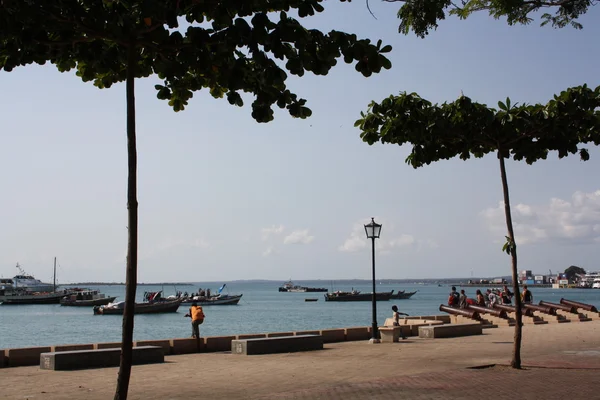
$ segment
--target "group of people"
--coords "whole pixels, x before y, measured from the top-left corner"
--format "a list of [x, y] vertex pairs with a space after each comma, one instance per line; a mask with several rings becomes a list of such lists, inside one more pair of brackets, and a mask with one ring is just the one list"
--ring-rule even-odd
[[191, 297], [189, 298], [200, 297], [205, 297], [210, 298], [211, 296], [211, 290], [209, 289], [203, 290], [205, 289], [199, 288], [197, 292], [189, 294], [188, 293], [187, 291], [183, 293], [183, 297], [186, 298]]
[[[487, 289], [485, 294], [479, 289], [476, 290], [476, 295], [474, 299], [469, 298], [466, 294], [464, 289], [461, 289], [459, 294], [453, 285], [453, 287], [448, 299], [448, 305], [453, 307], [462, 308], [467, 308], [468, 304], [491, 308], [496, 304], [512, 305], [512, 300], [515, 294], [509, 290], [508, 285], [504, 285], [503, 289]], [[523, 290], [520, 295], [522, 304], [531, 304], [533, 301], [533, 296], [527, 285], [523, 285]]]

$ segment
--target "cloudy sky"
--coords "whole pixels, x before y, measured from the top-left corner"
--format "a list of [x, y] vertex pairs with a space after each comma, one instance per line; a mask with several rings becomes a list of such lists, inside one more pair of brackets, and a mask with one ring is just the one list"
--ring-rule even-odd
[[[600, 84], [598, 43], [600, 8], [583, 17], [584, 30], [541, 28], [536, 24], [512, 27], [481, 14], [466, 21], [447, 20], [424, 40], [397, 34], [396, 4], [370, 2], [377, 19], [371, 18], [363, 2], [339, 3], [330, 1], [324, 14], [305, 21], [311, 27], [348, 31], [393, 45], [391, 70], [366, 79], [342, 62], [326, 76], [289, 79], [290, 88], [308, 100], [314, 116], [298, 121], [279, 111], [274, 122], [260, 125], [250, 117], [250, 107], [236, 108], [203, 92], [197, 93], [186, 111], [175, 114], [166, 103], [156, 99], [153, 79], [137, 81], [140, 229], [139, 282], [253, 279], [337, 279], [370, 277], [370, 245], [365, 238], [363, 225], [373, 217], [384, 226], [378, 243], [377, 274], [380, 278], [421, 278], [508, 275], [510, 259], [500, 251], [505, 233], [500, 176], [496, 157], [467, 161], [451, 160], [415, 170], [404, 163], [408, 148], [363, 144], [353, 123], [370, 102], [401, 91], [415, 91], [436, 103], [454, 99], [462, 93], [492, 106], [509, 95], [516, 102], [545, 102], [562, 89], [586, 83], [594, 87]], [[16, 262], [43, 280], [52, 279], [52, 257], [58, 257], [58, 280], [63, 283], [86, 280], [124, 281], [127, 234], [126, 187], [125, 93], [123, 84], [104, 91], [83, 83], [71, 73], [60, 74], [51, 66], [33, 66], [0, 73], [2, 126], [0, 133], [0, 276], [13, 276]], [[599, 271], [600, 225], [600, 151], [592, 149], [590, 162], [552, 157], [533, 166], [512, 162], [507, 163], [521, 268], [540, 273], [562, 270], [572, 264]]]

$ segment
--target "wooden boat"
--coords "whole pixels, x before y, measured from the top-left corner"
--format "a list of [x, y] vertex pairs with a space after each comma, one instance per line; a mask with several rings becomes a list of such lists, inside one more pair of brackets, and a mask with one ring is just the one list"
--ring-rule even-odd
[[314, 302], [318, 301], [318, 298], [305, 298], [305, 302]]
[[0, 303], [3, 305], [37, 304], [58, 304], [65, 293], [63, 292], [55, 293], [57, 292], [48, 293], [32, 292], [16, 290], [6, 291], [0, 289]]
[[[149, 303], [135, 303], [134, 314], [147, 314], [164, 313], [177, 312], [182, 300], [178, 299], [173, 301], [160, 301]], [[112, 303], [105, 306], [95, 306], [93, 309], [95, 315], [123, 315], [124, 309], [124, 302], [120, 302], [118, 303]]]
[[182, 303], [186, 305], [190, 305], [194, 302], [201, 306], [218, 305], [237, 305], [244, 294], [234, 295], [222, 295], [212, 296], [210, 298], [204, 297], [188, 297], [183, 299]]
[[[365, 301], [372, 301], [372, 293], [362, 293], [359, 291], [354, 290], [350, 292], [346, 292], [338, 291], [331, 293], [327, 293], [323, 296], [325, 296], [325, 301]], [[393, 290], [389, 292], [376, 292], [376, 301], [389, 301], [393, 293]]]
[[113, 302], [117, 297], [107, 297], [103, 294], [96, 290], [77, 290], [76, 292], [62, 298], [61, 298], [60, 302], [61, 306], [79, 306], [86, 307], [95, 306], [103, 306]]
[[392, 298], [390, 299], [408, 299], [414, 295], [417, 291], [409, 292], [404, 291], [400, 291], [390, 297]]

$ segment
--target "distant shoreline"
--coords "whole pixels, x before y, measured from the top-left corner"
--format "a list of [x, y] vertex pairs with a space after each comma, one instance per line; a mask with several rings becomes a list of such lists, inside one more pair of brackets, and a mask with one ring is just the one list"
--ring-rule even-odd
[[[376, 284], [400, 284], [423, 285], [462, 285], [466, 286], [468, 281], [476, 278], [443, 278], [441, 279], [376, 279]], [[222, 285], [224, 283], [228, 284], [243, 283], [266, 283], [281, 286], [286, 280], [249, 279], [249, 280], [216, 281], [198, 282], [174, 282], [138, 283], [137, 286], [192, 286], [210, 284]], [[347, 284], [371, 284], [372, 279], [338, 279], [334, 280], [328, 279], [299, 279], [293, 281], [294, 283], [311, 282], [319, 282], [327, 285], [332, 284], [336, 286]], [[125, 282], [79, 282], [75, 283], [65, 283], [61, 286], [114, 286], [125, 285]]]

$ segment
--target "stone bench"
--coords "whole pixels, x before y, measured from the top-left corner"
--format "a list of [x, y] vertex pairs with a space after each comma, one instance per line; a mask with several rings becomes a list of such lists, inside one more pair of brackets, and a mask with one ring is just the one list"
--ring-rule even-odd
[[323, 337], [320, 335], [299, 335], [297, 336], [289, 336], [245, 339], [232, 340], [231, 345], [232, 354], [245, 355], [251, 355], [294, 352], [300, 351], [323, 350]]
[[[85, 350], [43, 353], [40, 356], [40, 368], [46, 370], [74, 370], [96, 368], [117, 367], [120, 363], [121, 349], [117, 348], [111, 348], [107, 349]], [[160, 346], [140, 346], [138, 347], [133, 347], [133, 365], [156, 363], [160, 363], [164, 362], [164, 349]]]
[[390, 326], [379, 327], [378, 329], [380, 333], [381, 341], [383, 343], [390, 343], [399, 342], [399, 338], [403, 335], [405, 337], [410, 336], [411, 332], [411, 325], [402, 325], [400, 326], [394, 326], [388, 327]]
[[482, 335], [482, 325], [479, 323], [469, 323], [467, 324], [452, 324], [432, 326], [423, 326], [419, 327], [419, 338], [445, 338], [465, 336], [476, 335]]

